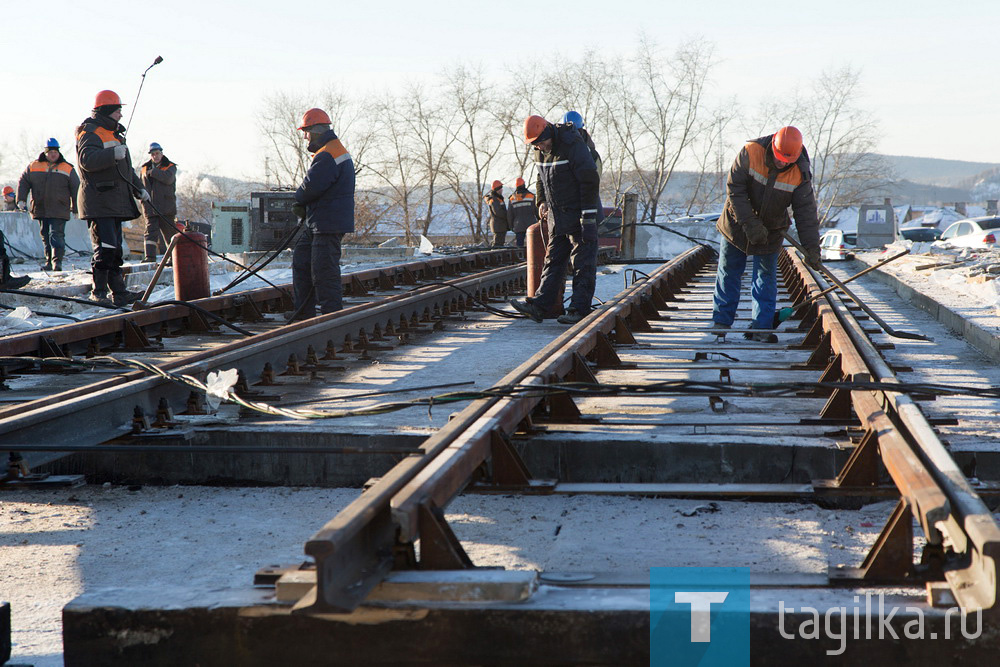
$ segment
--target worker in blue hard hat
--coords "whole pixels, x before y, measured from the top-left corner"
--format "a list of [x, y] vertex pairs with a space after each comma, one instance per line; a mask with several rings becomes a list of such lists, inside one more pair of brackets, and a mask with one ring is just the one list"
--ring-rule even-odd
[[143, 262], [156, 262], [157, 250], [165, 252], [167, 243], [177, 232], [175, 221], [177, 211], [176, 198], [176, 183], [177, 165], [166, 157], [160, 144], [152, 142], [149, 147], [150, 159], [141, 166], [140, 173], [143, 186], [149, 194], [149, 200], [141, 202], [145, 224]]
[[74, 167], [62, 155], [58, 141], [54, 138], [49, 138], [37, 160], [30, 163], [20, 177], [17, 196], [19, 210], [26, 210], [28, 195], [32, 196], [30, 209], [32, 218], [38, 221], [45, 254], [44, 270], [62, 271], [62, 262], [65, 252], [65, 225], [77, 208], [77, 196], [80, 184], [80, 179]]

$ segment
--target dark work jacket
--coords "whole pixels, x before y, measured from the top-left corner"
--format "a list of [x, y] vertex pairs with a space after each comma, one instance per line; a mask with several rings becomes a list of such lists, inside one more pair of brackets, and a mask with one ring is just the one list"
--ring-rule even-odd
[[353, 160], [332, 129], [321, 136], [322, 148], [316, 151], [307, 174], [295, 194], [296, 201], [306, 206], [306, 224], [317, 233], [350, 233], [354, 231], [354, 215], [355, 173]]
[[49, 218], [68, 220], [77, 209], [77, 195], [80, 184], [80, 180], [72, 164], [66, 161], [60, 152], [58, 162], [50, 163], [43, 151], [38, 159], [29, 164], [21, 176], [18, 184], [17, 201], [26, 201], [30, 190], [32, 197], [30, 211], [34, 220]]
[[522, 185], [508, 198], [508, 218], [512, 231], [516, 233], [525, 233], [528, 227], [536, 222], [538, 218], [534, 194]]
[[[819, 248], [819, 226], [816, 201], [812, 184], [809, 158], [805, 148], [797, 161], [781, 171], [776, 170], [771, 145], [774, 134], [748, 142], [741, 151], [732, 166], [727, 183], [727, 197], [723, 211], [717, 223], [717, 229], [728, 241], [749, 255], [761, 255], [774, 253], [781, 247], [783, 240], [781, 233], [791, 226], [787, 208], [792, 207], [800, 241], [805, 248]], [[753, 220], [760, 220], [768, 230], [768, 240], [764, 245], [750, 245], [744, 226]]]
[[111, 218], [130, 220], [139, 217], [139, 211], [134, 197], [142, 188], [142, 183], [133, 170], [130, 155], [127, 151], [125, 158], [115, 161], [114, 147], [124, 142], [123, 127], [111, 118], [94, 111], [90, 118], [85, 119], [77, 130], [77, 151], [81, 182], [78, 195], [79, 217], [84, 219]]
[[498, 190], [491, 190], [488, 194], [484, 196], [484, 201], [487, 203], [489, 211], [489, 223], [492, 232], [496, 234], [507, 233], [510, 229], [506, 205], [504, 199]]
[[144, 215], [147, 219], [158, 215], [170, 219], [174, 218], [177, 212], [175, 191], [177, 166], [164, 155], [158, 165], [149, 160], [142, 165], [140, 172], [143, 186], [150, 196], [150, 202], [141, 202]]
[[602, 163], [602, 159], [588, 131], [581, 127], [578, 131], [589, 149], [597, 167], [599, 177], [602, 176], [603, 167]]
[[536, 201], [539, 206], [545, 202], [549, 207], [549, 218], [554, 234], [575, 234], [581, 231], [581, 217], [586, 212], [596, 217], [598, 205], [599, 175], [593, 158], [586, 144], [572, 124], [553, 125], [554, 133], [552, 153], [545, 153], [536, 149], [534, 156], [538, 174], [536, 186]]

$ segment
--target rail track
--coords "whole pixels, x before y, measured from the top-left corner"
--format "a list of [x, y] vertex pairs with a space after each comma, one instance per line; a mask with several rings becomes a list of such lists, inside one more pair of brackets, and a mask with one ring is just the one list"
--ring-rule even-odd
[[[32, 468], [56, 460], [69, 452], [50, 450], [55, 445], [70, 445], [73, 450], [95, 446], [121, 435], [164, 428], [176, 414], [203, 412], [203, 394], [175, 382], [137, 370], [63, 365], [59, 360], [110, 357], [145, 360], [169, 372], [203, 378], [212, 370], [235, 368], [243, 375], [237, 389], [251, 399], [279, 375], [323, 375], [333, 360], [399, 344], [438, 325], [441, 319], [524, 289], [525, 270], [520, 249], [505, 249], [416, 261], [343, 275], [347, 307], [341, 312], [287, 325], [280, 313], [291, 309], [289, 285], [197, 300], [192, 306], [166, 305], [0, 338], [0, 388], [0, 449], [24, 452], [25, 463]], [[224, 325], [236, 322], [248, 336], [241, 336]]]
[[[662, 266], [547, 345], [497, 383], [498, 393], [475, 400], [328, 522], [304, 546], [315, 563], [315, 585], [295, 603], [294, 612], [310, 614], [353, 611], [394, 569], [453, 570], [475, 567], [443, 515], [448, 505], [461, 491], [545, 494], [613, 493], [658, 496], [777, 499], [822, 497], [832, 501], [890, 496], [899, 502], [864, 562], [829, 572], [829, 586], [914, 585], [944, 586], [965, 610], [996, 610], [1000, 529], [979, 493], [996, 493], [995, 485], [970, 484], [915, 401], [929, 398], [909, 394], [879, 351], [893, 345], [873, 342], [865, 318], [829, 295], [802, 310], [799, 327], [780, 331], [781, 344], [771, 347], [743, 341], [739, 334], [710, 328], [712, 268], [709, 250], [699, 247]], [[664, 435], [672, 446], [709, 447], [723, 442], [747, 445], [784, 439], [844, 449], [841, 468], [828, 478], [787, 482], [786, 462], [758, 461], [758, 474], [775, 479], [767, 483], [721, 482], [711, 472], [671, 459], [668, 470], [648, 471], [655, 482], [591, 483], [533, 477], [517, 445], [537, 435], [562, 430], [597, 433], [608, 426], [607, 448], [617, 445], [609, 428], [623, 423]], [[823, 289], [797, 257], [786, 253], [781, 262], [786, 290], [796, 304]], [[673, 404], [650, 419], [648, 400], [637, 384]], [[918, 563], [914, 559], [913, 517], [924, 535]], [[774, 397], [763, 389], [776, 383], [793, 387]], [[759, 382], [761, 394], [745, 390], [746, 383]], [[572, 477], [569, 463], [556, 476]]]

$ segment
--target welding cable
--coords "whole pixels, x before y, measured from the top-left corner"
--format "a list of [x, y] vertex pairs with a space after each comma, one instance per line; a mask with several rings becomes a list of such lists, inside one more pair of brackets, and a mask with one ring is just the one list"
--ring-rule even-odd
[[412, 288], [408, 291], [412, 292], [428, 286], [443, 286], [450, 287], [466, 295], [479, 305], [489, 312], [496, 315], [510, 319], [529, 319], [524, 315], [502, 310], [483, 301], [475, 294], [457, 285], [450, 281], [431, 281]]
[[635, 226], [652, 226], [676, 235], [692, 242], [698, 245], [704, 246], [715, 255], [718, 256], [718, 251], [714, 248], [707, 244], [721, 245], [718, 241], [689, 236], [661, 224], [653, 222], [638, 222], [632, 224]]
[[9, 242], [5, 234], [3, 237], [4, 245], [12, 251], [17, 253], [21, 255], [25, 258], [35, 260], [41, 259], [30, 254], [18, 248]]
[[222, 294], [239, 284], [258, 272], [262, 270], [275, 259], [291, 244], [291, 242], [303, 227], [304, 219], [300, 219], [299, 223], [279, 242], [271, 253], [269, 257], [267, 255], [261, 256], [267, 258], [259, 265], [256, 264], [262, 259], [259, 258], [250, 264], [247, 270], [243, 271], [226, 286], [221, 289], [213, 293], [217, 295]]
[[29, 297], [62, 301], [81, 304], [94, 307], [131, 312], [127, 308], [111, 305], [107, 305], [94, 301], [60, 295], [29, 291], [21, 289], [10, 289], [0, 288], [0, 293], [4, 293], [27, 296]]
[[[66, 314], [32, 310], [33, 313], [44, 317], [51, 317], [55, 318], [68, 319], [75, 322], [80, 322], [80, 319]], [[16, 307], [1, 303], [0, 304], [0, 309], [14, 311]]]
[[220, 316], [202, 307], [188, 301], [178, 300], [165, 300], [146, 304], [151, 308], [163, 305], [172, 305], [183, 306], [195, 311], [245, 336], [253, 336], [255, 333], [242, 328], [232, 323]]

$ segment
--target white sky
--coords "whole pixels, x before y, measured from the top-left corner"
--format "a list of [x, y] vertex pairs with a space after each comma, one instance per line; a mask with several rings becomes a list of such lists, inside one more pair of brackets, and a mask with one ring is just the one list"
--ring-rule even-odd
[[[1000, 90], [996, 83], [996, 32], [1000, 22], [1000, 3], [978, 0], [956, 2], [849, 0], [784, 4], [722, 0], [486, 3], [427, 0], [403, 2], [240, 1], [140, 0], [100, 5], [66, 0], [2, 1], [3, 100], [0, 104], [0, 155], [7, 154], [0, 169], [8, 177], [24, 168], [9, 156], [24, 144], [40, 146], [49, 135], [71, 148], [75, 126], [90, 113], [95, 92], [108, 87], [123, 96], [127, 121], [143, 70], [160, 54], [165, 61], [148, 74], [130, 134], [134, 157], [153, 139], [184, 169], [208, 169], [234, 177], [262, 176], [264, 154], [253, 116], [263, 95], [277, 89], [301, 89], [335, 83], [363, 94], [432, 75], [459, 61], [480, 62], [500, 75], [509, 64], [581, 53], [588, 47], [626, 54], [642, 29], [667, 50], [687, 38], [702, 38], [715, 44], [719, 64], [713, 73], [713, 92], [720, 97], [735, 97], [748, 112], [764, 99], [790, 95], [797, 85], [804, 88], [820, 71], [849, 64], [861, 70], [866, 103], [882, 122], [882, 153], [1000, 163], [1000, 133], [996, 132]], [[74, 149], [63, 151], [75, 163]]]

